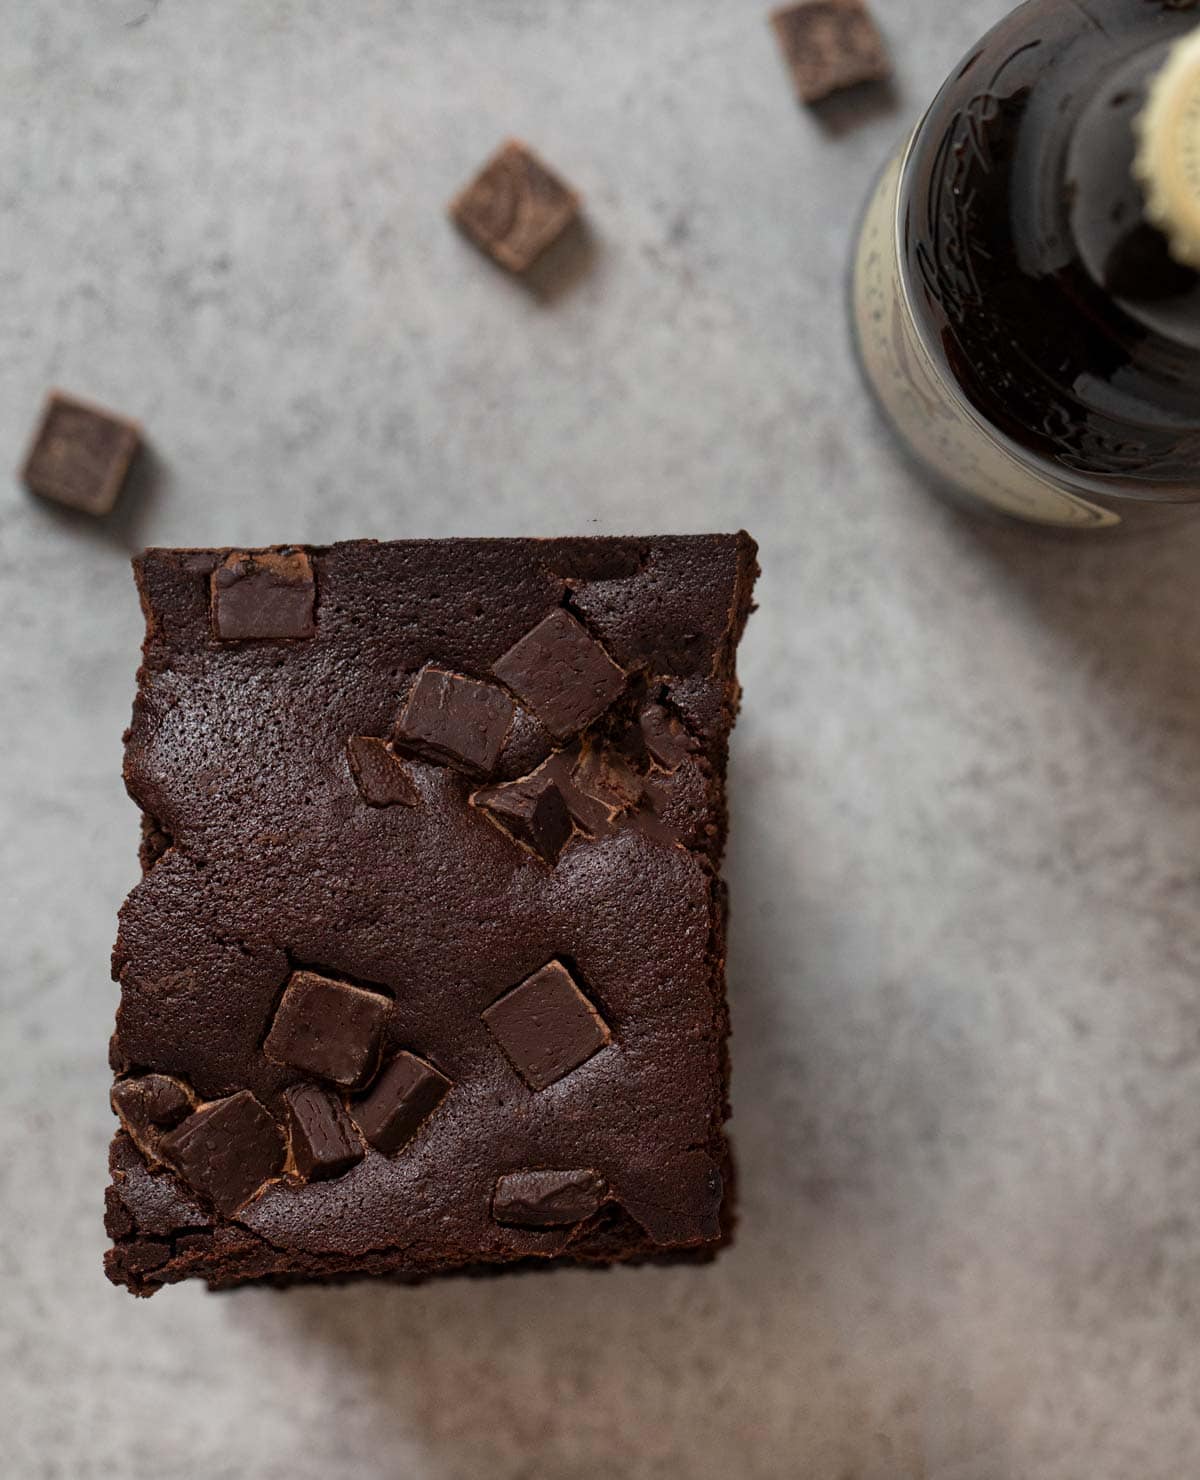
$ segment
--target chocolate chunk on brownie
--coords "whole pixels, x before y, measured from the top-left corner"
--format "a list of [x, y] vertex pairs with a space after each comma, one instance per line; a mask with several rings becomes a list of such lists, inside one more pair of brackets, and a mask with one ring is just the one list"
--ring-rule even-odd
[[450, 216], [466, 236], [499, 264], [514, 273], [525, 273], [578, 217], [579, 201], [574, 192], [522, 142], [508, 141], [450, 205]]
[[611, 1033], [601, 1015], [578, 986], [567, 967], [558, 961], [552, 961], [500, 998], [483, 1013], [483, 1019], [516, 1070], [532, 1090], [544, 1089], [574, 1070], [611, 1042]]
[[115, 1084], [111, 1093], [111, 1103], [125, 1130], [150, 1163], [161, 1161], [160, 1146], [163, 1135], [187, 1117], [194, 1109], [194, 1099], [185, 1085], [168, 1075], [150, 1074], [135, 1078], [120, 1080]]
[[738, 691], [734, 660], [756, 576], [754, 543], [742, 535], [636, 539], [355, 542], [302, 549], [148, 551], [134, 563], [148, 625], [124, 773], [133, 798], [162, 840], [124, 909], [113, 962], [122, 990], [111, 1054], [121, 1126], [111, 1148], [108, 1275], [140, 1295], [191, 1277], [215, 1287], [374, 1275], [407, 1281], [462, 1270], [707, 1258], [728, 1232], [723, 888], [717, 872], [725, 831], [724, 769]]
[[638, 734], [652, 764], [663, 771], [674, 772], [688, 756], [696, 752], [697, 745], [681, 721], [659, 703], [648, 703], [638, 714]]
[[288, 1087], [282, 1094], [286, 1110], [292, 1159], [297, 1175], [309, 1181], [340, 1177], [364, 1159], [365, 1150], [343, 1105], [336, 1095], [321, 1085], [308, 1082]]
[[50, 501], [93, 515], [107, 515], [116, 503], [141, 444], [140, 430], [135, 422], [57, 391], [49, 395], [22, 470], [22, 479], [30, 491]]
[[303, 551], [284, 548], [250, 553], [231, 553], [211, 575], [212, 627], [217, 638], [228, 641], [256, 639], [306, 639], [315, 633], [314, 616], [315, 586], [309, 557]]
[[576, 1224], [596, 1213], [603, 1202], [607, 1191], [603, 1177], [593, 1169], [563, 1171], [539, 1169], [504, 1174], [498, 1179], [493, 1199], [493, 1215], [498, 1223], [529, 1227], [550, 1227]]
[[626, 675], [604, 649], [568, 611], [560, 607], [551, 612], [495, 662], [493, 671], [537, 716], [555, 738], [561, 741], [570, 739], [602, 715], [626, 687]]
[[384, 739], [367, 736], [353, 736], [347, 742], [347, 755], [352, 776], [364, 801], [371, 806], [384, 807], [395, 805], [413, 806], [417, 804], [418, 793], [410, 774]]
[[164, 1137], [160, 1144], [165, 1160], [176, 1168], [189, 1186], [209, 1200], [222, 1217], [233, 1217], [268, 1180], [278, 1175], [282, 1168], [284, 1147], [279, 1128], [263, 1105], [246, 1089], [233, 1095], [202, 1106]]
[[433, 762], [452, 766], [479, 777], [489, 777], [495, 768], [514, 717], [515, 707], [509, 696], [493, 684], [481, 682], [430, 664], [418, 674], [395, 729], [396, 744]]
[[527, 777], [478, 791], [472, 797], [472, 803], [520, 844], [528, 848], [549, 864], [554, 864], [572, 833], [572, 817], [560, 786], [554, 775], [542, 770]]
[[263, 1047], [264, 1056], [275, 1062], [300, 1069], [346, 1088], [358, 1087], [369, 1080], [377, 1064], [384, 1023], [391, 1004], [383, 995], [308, 971], [297, 971], [289, 979]]
[[402, 1051], [391, 1060], [368, 1095], [353, 1107], [354, 1118], [368, 1141], [384, 1154], [393, 1155], [410, 1141], [426, 1118], [436, 1109], [451, 1088], [451, 1082], [430, 1064], [411, 1053]]
[[820, 102], [836, 92], [866, 82], [888, 80], [892, 70], [884, 40], [864, 0], [803, 0], [773, 13], [771, 20], [801, 101], [810, 104]]

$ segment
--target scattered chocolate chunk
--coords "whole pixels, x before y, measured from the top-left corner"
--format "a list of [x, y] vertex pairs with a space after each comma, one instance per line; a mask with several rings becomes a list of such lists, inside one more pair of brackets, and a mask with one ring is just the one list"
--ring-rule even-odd
[[430, 664], [419, 672], [395, 731], [396, 742], [415, 754], [439, 764], [451, 765], [485, 780], [494, 770], [516, 711], [511, 698], [495, 685], [471, 679]]
[[29, 490], [42, 498], [94, 515], [108, 514], [115, 505], [141, 443], [139, 426], [120, 416], [54, 391], [48, 398], [20, 476]]
[[608, 1027], [562, 963], [553, 960], [484, 1010], [482, 1018], [519, 1074], [533, 1090], [542, 1090], [571, 1072], [612, 1041]]
[[801, 100], [809, 104], [820, 102], [836, 92], [861, 83], [888, 79], [892, 71], [884, 40], [864, 0], [803, 0], [773, 13], [771, 19]]
[[178, 1080], [162, 1074], [149, 1074], [138, 1078], [119, 1080], [114, 1086], [110, 1096], [112, 1107], [123, 1127], [146, 1158], [153, 1163], [161, 1162], [160, 1144], [163, 1133], [177, 1125], [192, 1113], [194, 1101], [190, 1091]]
[[[509, 812], [495, 819], [530, 848], [535, 844], [520, 834], [518, 798], [538, 798], [551, 788], [557, 793], [567, 814], [567, 831], [561, 838], [565, 845], [572, 823], [593, 838], [601, 838], [614, 830], [619, 819], [641, 804], [646, 782], [630, 766], [628, 757], [607, 746], [593, 746], [585, 741], [557, 750], [535, 771], [505, 785], [474, 793], [473, 803], [493, 807], [493, 793], [499, 793]], [[556, 821], [549, 839], [552, 843], [562, 822]]]
[[672, 773], [691, 754], [696, 751], [697, 745], [682, 723], [661, 704], [651, 703], [642, 709], [638, 717], [638, 726], [646, 749], [652, 762], [662, 770]]
[[604, 808], [610, 825], [619, 816], [636, 808], [642, 799], [644, 788], [643, 780], [633, 771], [625, 757], [616, 750], [584, 742], [573, 769], [573, 777], [576, 789], [592, 802]]
[[627, 676], [611, 659], [605, 650], [565, 608], [556, 608], [493, 664], [493, 672], [522, 702], [528, 705], [556, 739], [566, 741], [597, 719], [624, 691]]
[[292, 1156], [297, 1172], [307, 1180], [324, 1180], [340, 1177], [363, 1159], [365, 1153], [354, 1126], [341, 1102], [331, 1091], [313, 1082], [290, 1086], [284, 1093]]
[[221, 640], [284, 639], [305, 639], [315, 636], [315, 581], [309, 556], [301, 550], [287, 549], [231, 553], [211, 574], [211, 609], [214, 634]]
[[393, 1155], [409, 1142], [420, 1126], [439, 1104], [452, 1087], [451, 1082], [431, 1065], [409, 1052], [401, 1051], [387, 1065], [368, 1096], [352, 1106], [352, 1114], [363, 1134], [371, 1144], [386, 1155]]
[[580, 1222], [596, 1213], [607, 1195], [606, 1183], [597, 1171], [590, 1169], [575, 1170], [525, 1170], [503, 1175], [497, 1180], [493, 1201], [493, 1216], [498, 1223], [526, 1227], [569, 1226]]
[[578, 216], [579, 198], [525, 144], [509, 140], [450, 205], [451, 218], [470, 239], [499, 264], [513, 273], [524, 273]]
[[383, 1025], [390, 1008], [390, 999], [380, 994], [305, 970], [293, 972], [283, 994], [263, 1050], [269, 1059], [307, 1072], [347, 1088], [360, 1088], [371, 1079], [378, 1062]]
[[162, 1138], [162, 1153], [195, 1191], [208, 1198], [222, 1217], [231, 1218], [266, 1182], [280, 1173], [284, 1155], [283, 1138], [274, 1120], [250, 1091], [244, 1089], [229, 1097], [205, 1104]]
[[419, 799], [416, 787], [404, 765], [382, 738], [368, 736], [354, 736], [347, 743], [347, 755], [351, 773], [361, 795], [368, 805], [375, 807], [386, 807], [394, 805], [414, 806]]
[[577, 744], [552, 755], [541, 770], [553, 778], [562, 796], [573, 821], [581, 831], [591, 836], [602, 836], [611, 830], [613, 817], [611, 808], [588, 792], [580, 783], [578, 773], [583, 749]]
[[572, 819], [562, 792], [553, 776], [543, 770], [525, 778], [480, 790], [471, 798], [472, 804], [483, 811], [517, 842], [528, 848], [549, 864], [554, 865], [572, 832]]

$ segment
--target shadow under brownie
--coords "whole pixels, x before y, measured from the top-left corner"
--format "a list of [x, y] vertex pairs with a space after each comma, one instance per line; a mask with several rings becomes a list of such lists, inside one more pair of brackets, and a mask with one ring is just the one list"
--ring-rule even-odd
[[746, 536], [365, 542], [260, 551], [151, 550], [134, 562], [148, 628], [126, 752], [125, 783], [145, 815], [144, 877], [124, 906], [113, 964], [122, 991], [111, 1051], [120, 1126], [110, 1156], [108, 1276], [141, 1295], [190, 1276], [213, 1285], [379, 1276], [412, 1280], [440, 1273], [705, 1256], [720, 1246], [729, 1229], [723, 885], [726, 750], [738, 700], [734, 661], [756, 574], [754, 542]]

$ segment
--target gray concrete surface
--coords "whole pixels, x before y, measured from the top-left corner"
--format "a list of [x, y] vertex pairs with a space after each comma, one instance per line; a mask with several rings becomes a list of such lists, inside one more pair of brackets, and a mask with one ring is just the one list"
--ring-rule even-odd
[[[57, 382], [142, 417], [155, 451], [123, 511], [105, 527], [57, 517], [6, 480], [0, 488], [0, 855], [3, 859], [0, 1118], [0, 1474], [25, 1480], [325, 1480], [651, 1480], [1183, 1480], [1196, 1472], [1200, 1368], [1200, 526], [1124, 544], [1069, 544], [972, 523], [935, 503], [898, 464], [858, 385], [843, 325], [842, 277], [852, 223], [872, 174], [924, 99], [1004, 1], [880, 0], [900, 69], [895, 103], [820, 124], [794, 107], [758, 0], [256, 0], [0, 3], [0, 458], [15, 466], [45, 385]], [[762, 605], [744, 647], [747, 706], [736, 744], [731, 979], [743, 1222], [737, 1248], [713, 1268], [216, 1297], [181, 1287], [139, 1304], [100, 1277], [113, 913], [134, 876], [135, 816], [118, 776], [141, 626], [126, 559], [139, 543], [243, 543], [371, 536], [724, 529], [745, 524], [763, 543]], [[531, 139], [588, 197], [590, 242], [526, 290], [489, 267], [446, 226], [442, 204], [502, 135]]]

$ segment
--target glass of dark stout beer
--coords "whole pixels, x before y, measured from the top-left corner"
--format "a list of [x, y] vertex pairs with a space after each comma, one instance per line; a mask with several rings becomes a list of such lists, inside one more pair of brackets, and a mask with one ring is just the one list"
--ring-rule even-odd
[[948, 79], [899, 157], [887, 168], [867, 209], [854, 270], [853, 311], [859, 352], [868, 383], [899, 436], [942, 486], [976, 506], [1060, 529], [1104, 530], [1200, 502], [1200, 0], [1028, 0], [987, 35]]

